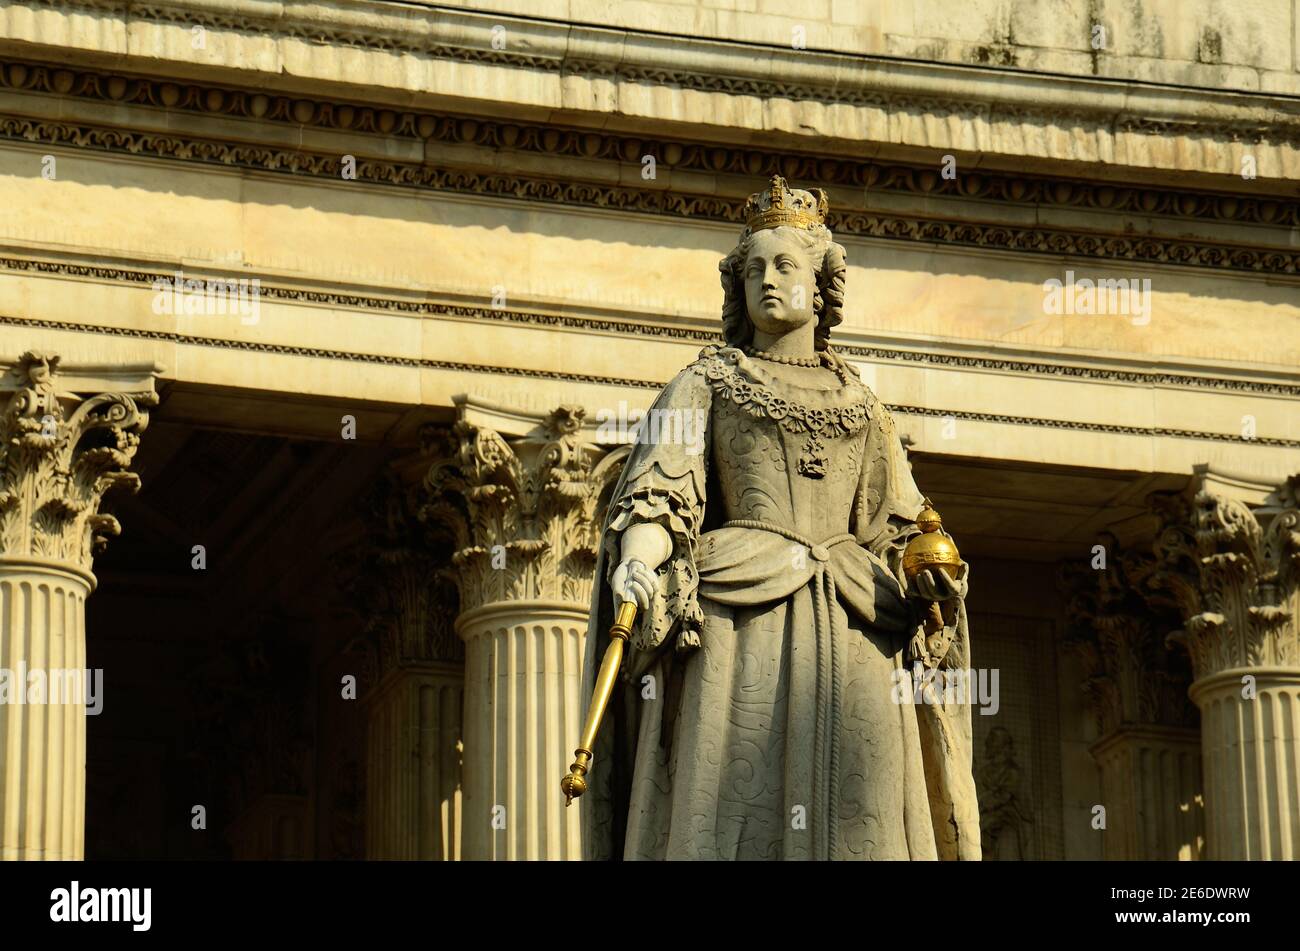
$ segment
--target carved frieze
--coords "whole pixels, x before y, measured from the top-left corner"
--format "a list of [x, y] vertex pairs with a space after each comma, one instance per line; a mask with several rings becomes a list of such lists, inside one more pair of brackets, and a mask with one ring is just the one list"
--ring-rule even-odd
[[[1300, 252], [1269, 246], [1254, 247], [1165, 235], [1099, 234], [1037, 224], [1029, 226], [973, 221], [948, 221], [914, 215], [850, 209], [828, 216], [827, 224], [842, 235], [1036, 254], [1184, 266], [1208, 270], [1291, 275], [1300, 274]], [[355, 178], [360, 182], [703, 220], [739, 221], [743, 209], [740, 202], [720, 197], [683, 194], [661, 190], [433, 166], [426, 163], [367, 158], [356, 161]], [[318, 152], [228, 142], [170, 132], [165, 134], [15, 117], [0, 117], [0, 138], [56, 146], [85, 148], [158, 158], [200, 162], [336, 181], [343, 174], [343, 157], [335, 152]], [[1285, 203], [1270, 203], [1281, 220], [1292, 214]]]
[[125, 77], [89, 69], [10, 61], [0, 63], [0, 85], [20, 90], [277, 123], [390, 137], [433, 140], [442, 145], [462, 145], [554, 156], [637, 163], [649, 150], [673, 169], [750, 177], [776, 171], [788, 178], [812, 180], [849, 189], [915, 195], [946, 194], [989, 201], [1247, 223], [1285, 227], [1300, 224], [1300, 203], [1283, 199], [1054, 178], [983, 170], [953, 180], [942, 178], [933, 167], [773, 151], [755, 147], [642, 138], [609, 130], [573, 129], [550, 124], [475, 118], [439, 113], [398, 111], [316, 97], [269, 95], [264, 91], [142, 77]]

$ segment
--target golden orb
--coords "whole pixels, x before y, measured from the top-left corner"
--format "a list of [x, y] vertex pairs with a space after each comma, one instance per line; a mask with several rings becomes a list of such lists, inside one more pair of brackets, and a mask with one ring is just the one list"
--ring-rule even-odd
[[955, 580], [962, 563], [958, 550], [952, 539], [941, 531], [942, 519], [928, 498], [924, 500], [924, 507], [914, 520], [921, 530], [921, 534], [914, 536], [908, 543], [904, 552], [902, 564], [904, 572], [908, 579], [913, 579], [923, 570], [935, 567], [941, 568]]

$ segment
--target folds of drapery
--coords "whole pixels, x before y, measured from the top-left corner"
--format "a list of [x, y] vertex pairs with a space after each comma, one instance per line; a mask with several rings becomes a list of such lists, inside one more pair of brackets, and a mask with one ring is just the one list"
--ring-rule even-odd
[[[923, 502], [888, 411], [872, 398], [872, 413], [862, 471], [849, 526], [855, 543], [831, 546], [825, 568], [792, 569], [791, 540], [768, 532], [722, 528], [704, 532], [711, 431], [694, 444], [681, 440], [635, 442], [611, 498], [597, 560], [584, 662], [582, 710], [587, 708], [614, 615], [610, 579], [619, 561], [623, 531], [646, 520], [664, 526], [673, 549], [658, 571], [658, 590], [634, 627], [621, 686], [614, 697], [598, 740], [589, 792], [581, 801], [585, 856], [593, 859], [617, 857], [621, 852], [626, 790], [635, 769], [638, 705], [634, 694], [643, 673], [661, 659], [668, 669], [687, 662], [706, 634], [699, 598], [752, 605], [782, 599], [826, 570], [833, 572], [838, 598], [865, 622], [900, 632], [894, 664], [909, 678], [907, 645], [921, 620], [917, 604], [907, 602], [900, 560]], [[974, 787], [970, 704], [939, 696], [916, 707], [928, 796], [939, 858], [979, 859], [979, 829]], [[688, 367], [667, 384], [651, 410], [711, 413], [713, 393], [705, 377]], [[965, 667], [969, 660], [969, 639], [964, 602], [953, 610], [952, 648], [935, 662], [942, 667]]]

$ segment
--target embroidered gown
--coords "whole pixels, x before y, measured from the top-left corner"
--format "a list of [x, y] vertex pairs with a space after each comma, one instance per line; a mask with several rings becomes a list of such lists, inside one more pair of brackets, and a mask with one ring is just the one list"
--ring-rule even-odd
[[[658, 522], [672, 537], [672, 553], [658, 571], [658, 591], [634, 626], [623, 678], [598, 741], [590, 791], [582, 801], [585, 852], [590, 858], [839, 859], [979, 858], [978, 817], [972, 780], [969, 706], [911, 705], [912, 687], [894, 688], [920, 614], [904, 595], [901, 554], [922, 504], [889, 414], [846, 362], [829, 350], [841, 387], [823, 390], [791, 384], [736, 348], [709, 346], [665, 388], [652, 409], [707, 413], [704, 447], [680, 441], [635, 442], [610, 502], [598, 562], [584, 670], [584, 710], [613, 620], [610, 578], [620, 558], [623, 530], [640, 521]], [[957, 629], [945, 665], [967, 666], [965, 606], [953, 613]]]

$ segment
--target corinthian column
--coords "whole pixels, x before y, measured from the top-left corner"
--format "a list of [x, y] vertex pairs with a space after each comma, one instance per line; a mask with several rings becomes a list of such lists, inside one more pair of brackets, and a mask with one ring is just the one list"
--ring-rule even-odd
[[425, 538], [399, 471], [393, 469], [369, 496], [368, 536], [353, 565], [348, 589], [364, 622], [376, 669], [363, 688], [366, 717], [366, 857], [370, 859], [453, 860], [461, 858], [462, 801], [460, 755], [464, 682], [464, 647], [453, 631], [457, 593], [446, 575], [446, 556], [437, 557]]
[[139, 407], [155, 404], [151, 370], [137, 376], [139, 392], [107, 393], [84, 398], [59, 388], [75, 381], [57, 375], [59, 357], [29, 350], [8, 373], [3, 387], [11, 392], [0, 425], [0, 847], [0, 859], [80, 860], [83, 856], [85, 785], [85, 600], [95, 586], [91, 557], [121, 527], [112, 516], [98, 512], [103, 493], [115, 486], [138, 487], [138, 478], [127, 471], [149, 417]]
[[1155, 546], [1161, 567], [1159, 582], [1175, 595], [1184, 619], [1183, 630], [1170, 638], [1189, 652], [1195, 676], [1189, 694], [1201, 710], [1209, 859], [1300, 859], [1300, 512], [1296, 503], [1297, 478], [1267, 498], [1246, 488], [1240, 478], [1227, 478], [1201, 468], [1190, 494], [1152, 498], [1166, 522]]
[[[421, 517], [454, 533], [456, 578], [461, 602], [455, 629], [466, 645], [464, 756], [465, 820], [463, 846], [466, 859], [575, 859], [581, 856], [578, 810], [565, 808], [558, 784], [569, 763], [585, 711], [580, 709], [580, 678], [598, 536], [601, 490], [611, 484], [625, 453], [607, 454], [581, 437], [583, 410], [565, 405], [544, 418], [513, 417], [459, 400], [459, 418], [453, 428], [432, 433], [429, 448], [436, 458], [425, 479], [431, 497]], [[488, 424], [498, 421], [515, 431], [512, 439]]]
[[1103, 857], [1108, 860], [1194, 860], [1203, 858], [1205, 838], [1197, 712], [1187, 700], [1187, 662], [1166, 650], [1164, 637], [1178, 626], [1178, 619], [1159, 598], [1150, 594], [1151, 559], [1138, 552], [1122, 552], [1115, 537], [1107, 535], [1105, 565], [1074, 564], [1064, 573], [1070, 628], [1065, 646], [1081, 659], [1084, 675], [1082, 687], [1086, 703], [1095, 720], [1098, 738], [1089, 749], [1099, 768], [1106, 827], [1102, 833]]

